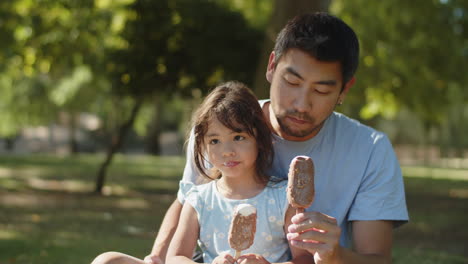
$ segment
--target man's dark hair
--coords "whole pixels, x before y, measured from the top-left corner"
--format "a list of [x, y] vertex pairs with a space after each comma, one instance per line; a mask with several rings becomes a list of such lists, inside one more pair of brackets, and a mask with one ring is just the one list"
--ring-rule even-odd
[[275, 64], [277, 64], [282, 56], [291, 49], [296, 48], [308, 54], [319, 61], [336, 62], [340, 62], [342, 70], [343, 85], [351, 79], [357, 70], [359, 57], [359, 43], [355, 33], [348, 25], [339, 18], [323, 12], [316, 12], [318, 13], [300, 15], [295, 17], [288, 22], [278, 35], [274, 49], [275, 55]]

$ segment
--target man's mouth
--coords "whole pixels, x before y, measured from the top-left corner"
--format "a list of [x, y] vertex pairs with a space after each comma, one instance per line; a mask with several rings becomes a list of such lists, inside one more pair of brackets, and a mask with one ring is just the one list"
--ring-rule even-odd
[[299, 119], [295, 117], [291, 116], [287, 116], [288, 119], [294, 123], [300, 124], [303, 125], [301, 124], [305, 124], [309, 123], [308, 121], [301, 119]]

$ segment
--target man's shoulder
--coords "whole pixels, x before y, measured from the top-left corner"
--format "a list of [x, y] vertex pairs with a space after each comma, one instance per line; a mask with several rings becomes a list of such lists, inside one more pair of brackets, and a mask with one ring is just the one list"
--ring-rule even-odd
[[350, 132], [372, 137], [380, 136], [384, 136], [386, 134], [374, 128], [362, 123], [354, 118], [349, 117], [344, 114], [337, 112], [333, 112], [332, 117], [335, 128], [338, 129], [347, 135]]

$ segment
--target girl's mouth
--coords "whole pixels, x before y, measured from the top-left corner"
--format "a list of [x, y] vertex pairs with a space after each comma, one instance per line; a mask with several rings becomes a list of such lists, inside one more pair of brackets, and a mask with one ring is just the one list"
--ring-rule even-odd
[[224, 165], [226, 167], [227, 167], [231, 168], [236, 166], [241, 162], [231, 161], [227, 161], [229, 162], [224, 162], [223, 166]]

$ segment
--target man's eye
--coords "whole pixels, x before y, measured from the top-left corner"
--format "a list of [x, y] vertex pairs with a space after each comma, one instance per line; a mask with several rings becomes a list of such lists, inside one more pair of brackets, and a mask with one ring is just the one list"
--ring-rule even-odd
[[284, 80], [289, 84], [294, 86], [299, 85], [299, 81], [297, 80], [298, 79], [290, 76], [285, 75], [287, 76], [284, 76]]
[[234, 137], [235, 142], [236, 141], [240, 141], [245, 139], [245, 137], [240, 135], [238, 135]]
[[213, 139], [209, 141], [209, 144], [214, 145], [219, 143], [219, 140], [217, 139]]
[[329, 91], [323, 91], [318, 89], [314, 90], [319, 94], [325, 95], [329, 93]]

